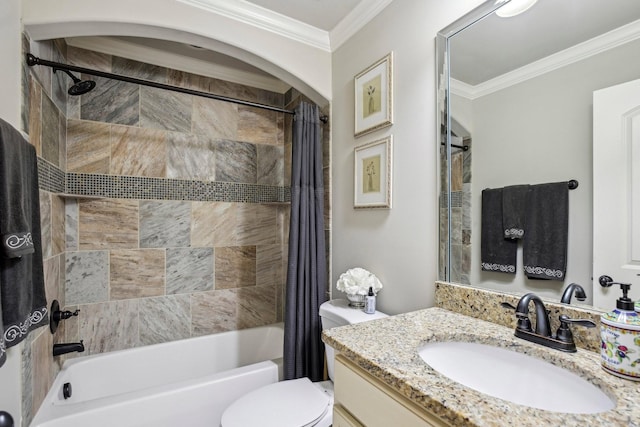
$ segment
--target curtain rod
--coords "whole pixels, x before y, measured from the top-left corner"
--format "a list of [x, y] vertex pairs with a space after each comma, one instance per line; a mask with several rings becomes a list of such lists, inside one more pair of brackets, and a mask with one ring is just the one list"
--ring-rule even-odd
[[[263, 104], [243, 100], [185, 88], [135, 78], [81, 67], [42, 59], [35, 56], [30, 53], [26, 53], [26, 62], [28, 66], [40, 65], [50, 67], [54, 69], [73, 71], [94, 76], [102, 77], [126, 82], [136, 84], [197, 96], [258, 108], [288, 114], [295, 115], [295, 111]], [[327, 115], [323, 115], [319, 117], [323, 123], [327, 123], [328, 119]]]

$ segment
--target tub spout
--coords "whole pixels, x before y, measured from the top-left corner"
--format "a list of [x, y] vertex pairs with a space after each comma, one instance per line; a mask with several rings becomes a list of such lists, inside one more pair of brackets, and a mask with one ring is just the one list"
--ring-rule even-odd
[[53, 344], [53, 356], [57, 356], [72, 352], [84, 352], [85, 349], [83, 343], [83, 339], [78, 343], [71, 343]]

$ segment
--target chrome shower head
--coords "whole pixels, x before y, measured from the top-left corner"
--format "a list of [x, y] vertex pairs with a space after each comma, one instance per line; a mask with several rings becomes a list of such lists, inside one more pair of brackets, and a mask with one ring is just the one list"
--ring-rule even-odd
[[53, 68], [54, 73], [59, 70], [64, 72], [71, 77], [74, 83], [68, 90], [68, 94], [74, 96], [78, 96], [86, 93], [92, 90], [96, 85], [95, 81], [89, 80], [82, 80], [73, 75], [72, 73], [67, 70], [57, 68]]

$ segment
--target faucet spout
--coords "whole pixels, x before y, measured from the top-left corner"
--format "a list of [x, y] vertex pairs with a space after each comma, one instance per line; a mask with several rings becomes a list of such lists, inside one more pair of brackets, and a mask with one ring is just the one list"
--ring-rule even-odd
[[519, 320], [517, 329], [529, 332], [531, 329], [530, 323], [528, 318], [529, 310], [529, 304], [532, 300], [535, 306], [536, 314], [536, 321], [535, 334], [545, 337], [550, 337], [551, 333], [550, 322], [546, 308], [540, 297], [532, 293], [526, 293], [519, 301], [515, 313]]
[[584, 289], [581, 285], [574, 283], [570, 283], [564, 291], [561, 297], [561, 303], [570, 304], [572, 296], [575, 296], [576, 300], [583, 301], [586, 299], [586, 294]]
[[84, 352], [85, 349], [83, 343], [83, 339], [78, 343], [71, 343], [53, 344], [53, 356], [58, 356], [69, 353], [74, 352]]

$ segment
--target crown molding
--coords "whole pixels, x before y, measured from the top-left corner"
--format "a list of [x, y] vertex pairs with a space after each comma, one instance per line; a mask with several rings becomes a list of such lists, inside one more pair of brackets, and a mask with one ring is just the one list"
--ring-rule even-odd
[[325, 51], [330, 52], [329, 33], [310, 25], [262, 7], [242, 0], [176, 0], [182, 3], [205, 10], [271, 32]]
[[369, 0], [360, 2], [352, 11], [329, 32], [323, 30], [257, 5], [241, 0], [176, 0], [182, 3], [230, 18], [311, 46], [329, 52], [335, 51], [339, 47], [389, 5], [394, 0]]
[[477, 85], [469, 85], [451, 78], [451, 92], [455, 94], [472, 100], [506, 88], [590, 57], [640, 38], [640, 20], [638, 20], [599, 36], [517, 69]]
[[82, 37], [65, 39], [66, 43], [71, 46], [112, 55], [173, 69], [222, 80], [279, 93], [285, 93], [291, 87], [279, 79], [266, 75], [262, 75], [240, 70], [200, 59], [187, 57], [151, 47], [138, 45], [127, 41], [104, 37]]
[[343, 44], [376, 16], [394, 0], [370, 0], [360, 2], [351, 12], [330, 31], [329, 36], [332, 51], [334, 51]]

